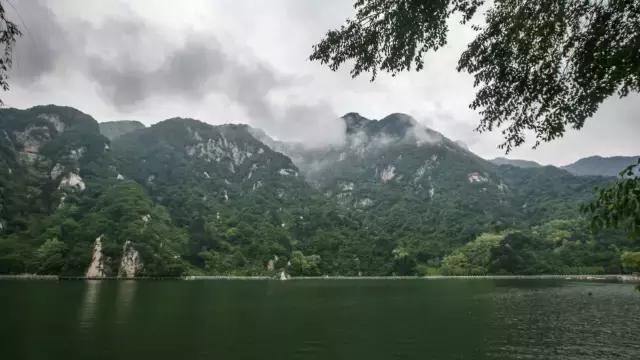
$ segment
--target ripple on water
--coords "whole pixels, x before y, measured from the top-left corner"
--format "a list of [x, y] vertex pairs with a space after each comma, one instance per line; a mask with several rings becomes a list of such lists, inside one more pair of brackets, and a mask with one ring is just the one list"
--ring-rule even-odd
[[557, 359], [570, 360], [636, 359], [640, 358], [640, 298], [629, 285], [600, 283], [578, 283], [563, 286], [538, 288], [506, 288], [488, 295], [500, 311], [496, 311], [490, 325], [497, 332], [502, 332], [504, 336], [492, 338], [489, 356], [498, 359], [510, 358], [515, 359]]

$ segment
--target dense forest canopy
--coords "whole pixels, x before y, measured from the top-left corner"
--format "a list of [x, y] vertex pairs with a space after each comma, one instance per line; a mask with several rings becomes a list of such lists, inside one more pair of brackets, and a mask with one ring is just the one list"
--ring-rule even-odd
[[[608, 273], [639, 271], [640, 199], [639, 163], [624, 169], [616, 183], [608, 177], [574, 175], [552, 166], [523, 168], [487, 162], [434, 130], [424, 128], [406, 114], [393, 114], [375, 121], [351, 112], [344, 116], [346, 144], [312, 149], [276, 141], [245, 125], [212, 126], [192, 119], [172, 118], [148, 128], [137, 122], [102, 124], [74, 108], [51, 106], [0, 110], [0, 272], [105, 276], [177, 276], [187, 274], [243, 275], [370, 275]], [[535, 134], [535, 145], [561, 137], [568, 128], [580, 129], [605, 99], [617, 93], [621, 97], [640, 90], [640, 4], [636, 1], [511, 1], [453, 0], [447, 1], [357, 0], [355, 17], [317, 44], [311, 57], [336, 69], [346, 62], [353, 62], [352, 76], [371, 71], [374, 80], [379, 70], [395, 73], [424, 67], [423, 55], [446, 44], [449, 18], [453, 15], [479, 32], [458, 61], [458, 70], [471, 73], [479, 90], [471, 106], [482, 114], [479, 131], [503, 130], [505, 151], [524, 144], [526, 131]], [[6, 91], [13, 45], [21, 33], [0, 5], [0, 87]], [[480, 10], [485, 11], [484, 25], [471, 25]], [[621, 227], [627, 234], [607, 229]], [[600, 189], [594, 200], [590, 191]], [[581, 206], [590, 219], [578, 211]]]
[[269, 139], [245, 125], [212, 126], [192, 119], [173, 118], [146, 128], [128, 122], [109, 124], [108, 134], [123, 133], [110, 140], [100, 134], [98, 123], [88, 115], [66, 107], [40, 106], [25, 110], [0, 109], [0, 272], [106, 276], [174, 276], [188, 274], [236, 275], [375, 275], [597, 273], [636, 272], [635, 257], [638, 241], [616, 232], [590, 233], [588, 221], [578, 212], [578, 206], [592, 199], [592, 188], [609, 184], [615, 178], [596, 176], [576, 176], [552, 166], [529, 168], [492, 164], [438, 133], [423, 127], [405, 114], [393, 114], [380, 120], [370, 120], [352, 112], [344, 117], [347, 141], [343, 146], [310, 149]]

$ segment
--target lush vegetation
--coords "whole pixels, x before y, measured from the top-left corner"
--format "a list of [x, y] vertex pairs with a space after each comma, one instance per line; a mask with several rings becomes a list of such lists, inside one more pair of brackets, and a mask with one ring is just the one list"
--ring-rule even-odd
[[632, 236], [636, 236], [640, 235], [640, 175], [637, 174], [640, 169], [640, 158], [637, 163], [629, 166], [619, 174], [621, 178], [615, 183], [599, 189], [597, 199], [582, 208], [591, 215], [591, 222], [593, 229], [597, 231], [602, 229], [611, 228], [623, 228]]
[[191, 119], [172, 119], [116, 137], [112, 142], [100, 135], [96, 121], [74, 109], [49, 106], [22, 110], [0, 110], [0, 273], [25, 273], [83, 275], [94, 262], [99, 238], [102, 276], [118, 276], [130, 246], [141, 261], [136, 276], [196, 274], [237, 275], [275, 275], [283, 271], [293, 276], [362, 275], [600, 273], [632, 272], [637, 270], [638, 241], [611, 231], [593, 235], [577, 207], [590, 199], [593, 186], [606, 186], [610, 180], [602, 177], [578, 177], [553, 167], [523, 169], [511, 166], [497, 166], [480, 158], [431, 130], [419, 134], [411, 118], [397, 113], [377, 122], [351, 114], [346, 117], [348, 138], [345, 146], [312, 150], [269, 141], [280, 153], [256, 138], [250, 128], [240, 125], [211, 126]]
[[[534, 147], [563, 136], [567, 128], [581, 129], [587, 119], [594, 115], [603, 101], [615, 94], [621, 97], [640, 91], [640, 58], [637, 51], [640, 40], [640, 3], [636, 0], [617, 0], [613, 1], [585, 0], [494, 1], [476, 0], [416, 1], [410, 0], [355, 0], [356, 15], [338, 29], [328, 31], [324, 39], [314, 46], [310, 59], [326, 64], [334, 71], [345, 63], [354, 64], [351, 73], [354, 77], [364, 72], [372, 72], [372, 81], [380, 70], [395, 73], [424, 68], [424, 55], [430, 51], [436, 51], [447, 43], [448, 18], [455, 17], [476, 31], [477, 35], [460, 57], [457, 69], [472, 74], [479, 89], [470, 106], [481, 114], [478, 131], [500, 130], [506, 140], [499, 146], [508, 151], [525, 143], [527, 131], [535, 135]], [[602, 197], [588, 208], [596, 226], [615, 227], [619, 225], [637, 235], [640, 213], [637, 209], [640, 177], [636, 174], [597, 194]], [[486, 10], [480, 23], [472, 23], [479, 9]]]

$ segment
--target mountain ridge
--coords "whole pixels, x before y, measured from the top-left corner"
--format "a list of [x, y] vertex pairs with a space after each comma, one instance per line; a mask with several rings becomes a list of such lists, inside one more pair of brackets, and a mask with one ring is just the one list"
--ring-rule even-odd
[[[640, 155], [630, 156], [618, 156], [604, 157], [597, 155], [579, 159], [576, 162], [560, 167], [577, 176], [583, 176], [592, 175], [601, 176], [618, 177], [620, 172], [630, 165], [636, 163], [640, 157]], [[637, 174], [640, 175], [640, 169]]]
[[[99, 123], [89, 116], [64, 107], [50, 107], [0, 110], [0, 163], [12, 165], [0, 168], [1, 200], [0, 213], [0, 273], [24, 272], [126, 276], [200, 274], [271, 275], [282, 272], [293, 275], [361, 275], [472, 274], [501, 271], [512, 273], [545, 273], [551, 271], [616, 271], [620, 259], [611, 244], [624, 249], [632, 247], [618, 233], [593, 238], [576, 207], [593, 196], [591, 189], [611, 181], [601, 177], [577, 177], [554, 167], [524, 169], [492, 164], [437, 132], [422, 126], [406, 114], [396, 113], [375, 121], [353, 113], [345, 115], [345, 143], [316, 149], [273, 140], [261, 130], [238, 124], [212, 125], [190, 118], [173, 118], [108, 139], [99, 133]], [[513, 232], [522, 244], [512, 262], [485, 257], [479, 260], [470, 251], [483, 233], [496, 234], [486, 251], [500, 250], [501, 257], [514, 243]], [[529, 265], [517, 261], [525, 255], [532, 259]], [[25, 146], [38, 151], [20, 156]], [[597, 260], [588, 256], [595, 250], [602, 254]], [[36, 196], [47, 201], [28, 202]]]

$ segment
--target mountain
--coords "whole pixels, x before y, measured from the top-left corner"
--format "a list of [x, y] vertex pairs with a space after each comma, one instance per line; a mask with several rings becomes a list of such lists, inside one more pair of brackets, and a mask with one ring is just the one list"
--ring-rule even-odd
[[275, 141], [259, 129], [233, 124], [213, 126], [193, 119], [173, 118], [108, 139], [100, 133], [99, 124], [90, 116], [72, 108], [44, 106], [24, 110], [0, 109], [0, 273], [38, 273], [120, 277], [194, 274], [233, 275], [387, 275], [580, 272], [620, 272], [620, 250], [635, 250], [638, 244], [616, 232], [591, 235], [577, 207], [592, 197], [594, 187], [608, 184], [610, 178], [574, 175], [551, 166], [528, 168], [498, 166], [479, 157], [442, 134], [422, 126], [408, 115], [396, 113], [375, 121], [352, 112], [344, 116], [345, 142], [312, 149], [300, 144]]
[[186, 238], [180, 229], [175, 228], [163, 208], [154, 204], [138, 184], [126, 181], [117, 173], [116, 164], [111, 155], [109, 140], [100, 134], [98, 124], [92, 117], [75, 109], [50, 105], [34, 107], [26, 110], [0, 109], [0, 162], [2, 166], [0, 172], [0, 273], [29, 272], [97, 276], [164, 274], [184, 271], [177, 256], [177, 244]]
[[617, 177], [620, 172], [628, 166], [636, 163], [640, 157], [640, 155], [635, 156], [622, 156], [606, 157], [594, 156], [581, 159], [571, 164], [561, 167], [564, 169], [577, 176], [604, 176]]
[[324, 149], [306, 149], [298, 145], [278, 144], [278, 148], [293, 159], [311, 184], [341, 206], [360, 213], [365, 225], [378, 236], [389, 239], [393, 250], [407, 250], [428, 263], [435, 263], [453, 249], [472, 240], [478, 233], [513, 227], [530, 227], [557, 216], [578, 218], [577, 205], [591, 198], [593, 188], [607, 182], [596, 178], [579, 178], [552, 167], [524, 169], [508, 167], [504, 169], [475, 155], [439, 133], [421, 126], [406, 114], [392, 114], [380, 120], [369, 120], [353, 112], [344, 116], [347, 136], [345, 144]]
[[99, 129], [101, 134], [106, 137], [110, 140], [113, 140], [118, 137], [127, 133], [144, 128], [146, 127], [140, 122], [138, 121], [125, 120], [120, 121], [115, 121], [103, 122], [99, 123]]
[[543, 166], [538, 163], [533, 161], [516, 159], [510, 159], [502, 157], [498, 157], [490, 160], [488, 160], [492, 163], [496, 165], [508, 165], [523, 168], [534, 168]]
[[71, 108], [50, 106], [37, 106], [27, 110], [3, 109], [0, 114], [0, 168], [3, 173], [0, 177], [2, 202], [0, 208], [0, 223], [4, 232], [25, 230], [30, 218], [38, 218], [47, 214], [60, 205], [65, 198], [85, 189], [87, 180], [104, 174], [106, 167], [104, 153], [109, 149], [108, 141], [99, 134], [97, 123], [90, 116]]

